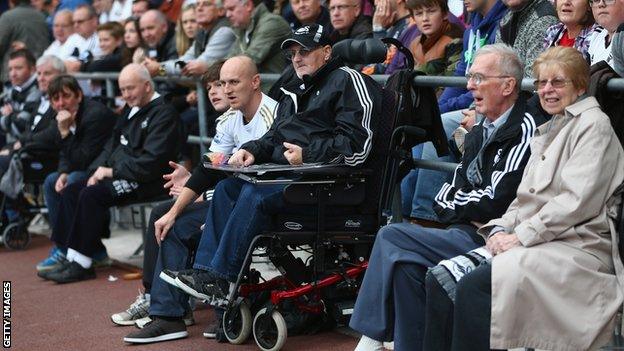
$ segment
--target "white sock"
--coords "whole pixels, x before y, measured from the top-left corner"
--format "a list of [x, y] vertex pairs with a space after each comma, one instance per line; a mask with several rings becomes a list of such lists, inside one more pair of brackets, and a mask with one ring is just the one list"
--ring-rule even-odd
[[354, 351], [382, 351], [384, 350], [383, 345], [384, 344], [380, 341], [375, 340], [367, 336], [363, 335], [362, 336], [359, 342]]
[[92, 264], [92, 258], [86, 256], [77, 251], [70, 248], [68, 250], [68, 260], [71, 262], [75, 262], [79, 264], [81, 266], [86, 269], [90, 268]]

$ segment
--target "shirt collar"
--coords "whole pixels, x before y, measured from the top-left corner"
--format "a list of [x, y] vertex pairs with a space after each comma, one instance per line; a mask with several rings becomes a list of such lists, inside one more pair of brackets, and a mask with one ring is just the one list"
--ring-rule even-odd
[[[134, 108], [133, 106], [129, 113], [127, 119], [130, 120], [141, 108], [136, 106]], [[160, 97], [160, 94], [158, 92], [154, 92], [150, 100], [150, 103]]]

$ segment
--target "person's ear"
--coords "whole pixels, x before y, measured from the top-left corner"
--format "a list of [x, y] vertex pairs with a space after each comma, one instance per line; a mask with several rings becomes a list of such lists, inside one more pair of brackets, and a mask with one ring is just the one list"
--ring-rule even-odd
[[252, 86], [254, 90], [256, 90], [260, 89], [261, 81], [260, 76], [259, 74], [255, 74], [252, 78]]

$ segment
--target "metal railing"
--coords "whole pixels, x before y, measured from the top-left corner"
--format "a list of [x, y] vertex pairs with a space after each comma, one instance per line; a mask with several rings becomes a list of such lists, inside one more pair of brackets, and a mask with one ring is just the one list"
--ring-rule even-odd
[[[213, 140], [208, 135], [206, 120], [206, 106], [207, 100], [206, 90], [200, 79], [180, 76], [167, 76], [165, 77], [154, 77], [155, 82], [166, 82], [195, 83], [197, 91], [198, 102], [197, 106], [198, 110], [199, 135], [188, 135], [187, 143], [199, 144], [201, 154], [205, 153], [209, 144]], [[415, 76], [414, 81], [415, 85], [429, 87], [465, 87], [467, 83], [466, 77], [448, 76]], [[118, 79], [119, 73], [107, 72], [85, 73], [80, 72], [72, 74], [78, 79], [81, 80], [91, 79], [96, 80], [105, 80], [107, 98], [111, 100], [115, 98], [114, 93], [114, 81]], [[433, 161], [418, 160], [414, 160], [416, 167], [449, 172], [453, 172], [456, 166], [454, 163]], [[609, 80], [606, 87], [610, 91], [624, 91], [624, 78], [617, 78]], [[280, 74], [261, 74], [261, 80], [266, 83], [272, 83], [278, 80]], [[522, 89], [526, 91], [534, 91], [533, 80], [526, 78], [522, 82]], [[378, 82], [385, 83], [389, 75], [374, 75], [373, 78]]]

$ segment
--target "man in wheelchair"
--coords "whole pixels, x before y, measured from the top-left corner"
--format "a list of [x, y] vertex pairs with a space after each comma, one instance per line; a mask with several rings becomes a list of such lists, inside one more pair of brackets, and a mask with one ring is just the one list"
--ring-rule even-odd
[[[366, 159], [371, 149], [373, 133], [371, 129], [371, 120], [381, 113], [381, 87], [371, 79], [343, 65], [340, 58], [333, 57], [327, 30], [320, 25], [309, 25], [299, 29], [282, 43], [282, 48], [291, 60], [298, 79], [281, 88], [284, 94], [280, 102], [275, 121], [269, 131], [260, 139], [246, 143], [229, 160], [229, 165], [246, 166], [268, 162], [281, 164], [300, 165], [304, 163], [340, 163], [355, 167], [361, 165]], [[176, 285], [193, 296], [219, 304], [226, 299], [231, 281], [235, 282], [252, 239], [270, 224], [270, 216], [285, 210], [282, 192], [284, 185], [256, 186], [237, 178], [229, 178], [217, 183], [195, 258], [194, 271], [177, 275]], [[302, 213], [310, 213], [309, 209]]]

